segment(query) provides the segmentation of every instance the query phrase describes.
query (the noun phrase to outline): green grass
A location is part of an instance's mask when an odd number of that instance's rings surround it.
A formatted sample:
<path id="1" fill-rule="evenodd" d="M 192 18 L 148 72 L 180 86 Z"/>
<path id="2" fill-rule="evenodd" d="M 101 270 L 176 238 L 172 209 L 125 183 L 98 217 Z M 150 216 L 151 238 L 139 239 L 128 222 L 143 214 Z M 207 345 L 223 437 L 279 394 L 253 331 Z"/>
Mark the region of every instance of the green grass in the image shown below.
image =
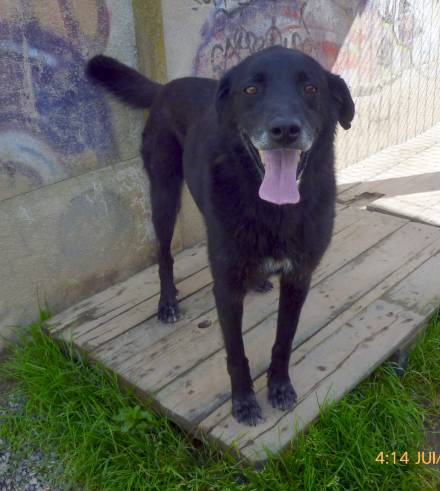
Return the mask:
<path id="1" fill-rule="evenodd" d="M 0 375 L 17 381 L 16 391 L 27 397 L 23 409 L 18 413 L 5 414 L 1 421 L 0 437 L 6 439 L 16 451 L 26 442 L 48 451 L 55 449 L 64 463 L 63 481 L 78 489 L 78 483 L 89 490 L 233 490 L 238 489 L 261 490 L 421 490 L 438 489 L 440 485 L 439 471 L 432 466 L 415 465 L 414 459 L 418 449 L 434 450 L 425 439 L 424 428 L 429 422 L 440 419 L 440 322 L 437 317 L 431 323 L 426 335 L 417 345 L 411 357 L 408 370 L 401 380 L 394 374 L 390 365 L 384 365 L 340 402 L 325 408 L 318 422 L 312 425 L 306 433 L 299 436 L 281 456 L 271 459 L 265 468 L 259 472 L 221 453 L 210 444 L 194 445 L 191 439 L 166 419 L 145 408 L 134 395 L 119 389 L 116 379 L 104 370 L 66 353 L 42 332 L 40 323 L 32 324 L 20 344 L 12 347 L 10 360 L 1 369 Z M 380 451 L 389 452 L 395 450 L 398 455 L 407 450 L 411 459 L 409 464 L 379 464 L 374 460 Z"/>

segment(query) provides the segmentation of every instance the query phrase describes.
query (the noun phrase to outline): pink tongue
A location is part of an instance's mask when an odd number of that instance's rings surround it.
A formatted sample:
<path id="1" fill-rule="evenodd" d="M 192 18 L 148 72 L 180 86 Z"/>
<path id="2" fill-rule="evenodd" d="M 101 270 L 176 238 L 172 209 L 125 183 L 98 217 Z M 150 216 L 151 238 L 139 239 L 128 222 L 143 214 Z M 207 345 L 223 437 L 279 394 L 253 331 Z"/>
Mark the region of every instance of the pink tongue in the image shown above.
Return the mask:
<path id="1" fill-rule="evenodd" d="M 265 164 L 265 172 L 263 180 L 259 190 L 259 197 L 274 204 L 297 204 L 300 200 L 300 196 L 296 180 L 298 163 L 300 158 L 300 151 L 292 149 L 284 149 L 280 150 L 271 150 L 259 151 L 262 155 L 262 159 Z"/>

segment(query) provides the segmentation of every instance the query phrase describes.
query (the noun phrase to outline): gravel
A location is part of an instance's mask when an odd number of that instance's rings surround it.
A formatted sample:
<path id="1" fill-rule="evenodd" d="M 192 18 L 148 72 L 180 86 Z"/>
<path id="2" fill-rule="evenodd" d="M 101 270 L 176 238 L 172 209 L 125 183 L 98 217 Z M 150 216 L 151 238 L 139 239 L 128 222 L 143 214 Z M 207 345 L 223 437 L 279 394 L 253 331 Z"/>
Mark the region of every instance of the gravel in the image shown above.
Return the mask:
<path id="1" fill-rule="evenodd" d="M 54 452 L 47 454 L 29 444 L 24 445 L 19 452 L 14 452 L 9 444 L 4 440 L 0 439 L 0 491 L 69 491 L 73 489 L 71 486 L 54 484 L 55 480 L 59 483 L 62 475 L 63 467 L 61 463 Z M 13 394 L 6 395 L 2 394 L 0 409 L 0 424 L 2 423 L 2 419 L 12 413 L 19 413 L 26 399 L 18 397 Z"/>

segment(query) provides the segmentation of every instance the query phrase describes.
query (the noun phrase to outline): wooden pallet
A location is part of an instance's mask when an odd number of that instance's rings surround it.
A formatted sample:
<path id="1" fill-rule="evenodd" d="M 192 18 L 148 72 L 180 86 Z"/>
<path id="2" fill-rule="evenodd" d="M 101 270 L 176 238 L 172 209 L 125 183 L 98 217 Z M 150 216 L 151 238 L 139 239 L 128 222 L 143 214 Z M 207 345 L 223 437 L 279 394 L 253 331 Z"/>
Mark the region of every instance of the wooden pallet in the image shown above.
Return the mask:
<path id="1" fill-rule="evenodd" d="M 299 401 L 292 411 L 284 412 L 273 409 L 267 402 L 265 373 L 269 365 L 271 347 L 274 340 L 278 300 L 278 286 L 266 294 L 250 293 L 246 299 L 243 328 L 246 352 L 249 359 L 256 392 L 265 417 L 265 421 L 252 429 L 237 423 L 231 416 L 230 386 L 222 340 L 212 293 L 212 278 L 208 267 L 205 247 L 203 243 L 178 254 L 175 259 L 175 272 L 182 318 L 174 325 L 163 325 L 156 321 L 156 310 L 159 298 L 158 266 L 152 267 L 66 310 L 52 319 L 48 330 L 58 339 L 73 342 L 81 351 L 114 371 L 122 380 L 150 398 L 155 406 L 183 427 L 196 435 L 203 433 L 224 447 L 233 449 L 252 462 L 264 461 L 269 453 L 276 453 L 286 446 L 293 437 L 317 417 L 323 402 L 338 400 L 392 354 L 413 339 L 440 302 L 440 228 L 431 225 L 439 225 L 440 125 L 408 142 L 385 150 L 339 173 L 339 191 L 336 224 L 332 243 L 313 277 L 312 287 L 304 307 L 294 345 L 290 368 Z"/>
<path id="2" fill-rule="evenodd" d="M 151 396 L 156 407 L 195 435 L 202 432 L 225 447 L 233 446 L 240 454 L 253 462 L 266 460 L 266 450 L 274 454 L 286 446 L 293 436 L 318 416 L 320 406 L 326 401 L 338 400 L 417 332 L 440 302 L 440 275 L 432 273 L 440 270 L 440 230 L 435 227 L 350 206 L 339 205 L 334 237 L 330 247 L 314 276 L 312 286 L 301 317 L 291 362 L 291 375 L 298 394 L 298 403 L 291 412 L 283 412 L 273 409 L 266 400 L 266 372 L 270 359 L 270 348 L 274 340 L 279 288 L 265 294 L 250 293 L 246 300 L 243 329 L 246 349 L 258 398 L 266 420 L 253 429 L 239 424 L 231 417 L 230 385 L 212 291 L 212 281 L 203 243 L 182 252 L 175 257 L 175 271 L 182 317 L 175 325 L 164 325 L 157 322 L 156 311 L 159 295 L 157 265 L 66 310 L 51 320 L 50 331 L 57 339 L 72 342 L 92 358 L 101 362 L 141 393 Z"/>

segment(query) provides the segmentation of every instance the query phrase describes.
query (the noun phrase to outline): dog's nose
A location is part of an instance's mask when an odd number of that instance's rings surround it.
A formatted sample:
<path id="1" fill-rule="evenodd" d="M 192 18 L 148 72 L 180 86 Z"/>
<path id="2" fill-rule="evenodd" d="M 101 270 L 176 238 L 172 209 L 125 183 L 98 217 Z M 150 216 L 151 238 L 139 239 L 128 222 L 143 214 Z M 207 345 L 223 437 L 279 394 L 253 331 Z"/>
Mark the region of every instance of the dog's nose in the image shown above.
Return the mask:
<path id="1" fill-rule="evenodd" d="M 277 120 L 279 121 L 274 121 L 269 130 L 270 136 L 272 140 L 278 144 L 288 145 L 294 143 L 297 139 L 300 133 L 301 129 L 299 122 L 295 120 Z"/>

